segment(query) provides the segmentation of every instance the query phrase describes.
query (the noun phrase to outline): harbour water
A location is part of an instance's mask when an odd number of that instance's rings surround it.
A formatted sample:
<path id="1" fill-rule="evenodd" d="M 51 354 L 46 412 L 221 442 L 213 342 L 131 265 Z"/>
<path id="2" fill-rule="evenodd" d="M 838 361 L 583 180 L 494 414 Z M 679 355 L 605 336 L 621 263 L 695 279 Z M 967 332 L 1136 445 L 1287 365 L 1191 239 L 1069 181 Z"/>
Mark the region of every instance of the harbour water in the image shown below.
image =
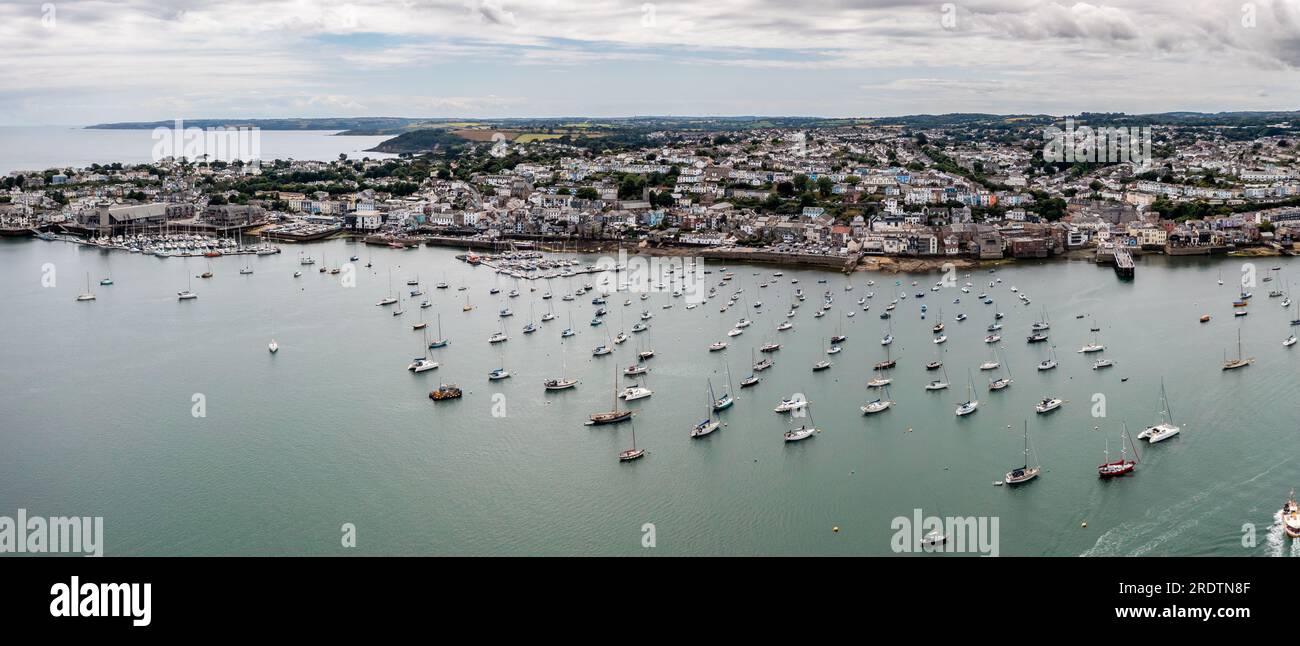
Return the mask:
<path id="1" fill-rule="evenodd" d="M 1111 269 L 1081 262 L 1026 264 L 970 273 L 971 293 L 927 290 L 942 276 L 857 273 L 846 293 L 842 274 L 786 268 L 776 284 L 760 289 L 774 267 L 730 266 L 737 276 L 718 298 L 689 311 L 668 293 L 609 298 L 607 324 L 591 328 L 593 293 L 566 303 L 558 297 L 591 278 L 554 281 L 507 300 L 514 281 L 455 260 L 455 249 L 396 250 L 342 241 L 286 247 L 281 255 L 166 259 L 36 240 L 0 242 L 0 511 L 104 517 L 106 555 L 472 554 L 477 555 L 889 555 L 896 516 L 997 516 L 1001 555 L 1290 555 L 1274 517 L 1299 476 L 1296 424 L 1298 350 L 1281 347 L 1299 308 L 1265 296 L 1283 277 L 1300 286 L 1293 258 L 1254 259 L 1261 275 L 1281 264 L 1277 282 L 1257 285 L 1246 317 L 1231 316 L 1240 259 L 1143 258 L 1133 282 L 1119 282 Z M 586 427 L 587 414 L 610 409 L 614 366 L 627 367 L 642 344 L 656 350 L 646 382 L 655 395 L 630 404 L 643 460 L 620 464 L 617 454 L 630 446 L 632 425 Z M 1156 420 L 1161 378 L 1182 435 L 1142 451 L 1136 474 L 1104 482 L 1095 475 L 1107 437 L 1116 460 L 1122 419 L 1134 434 Z M 700 440 L 687 433 L 706 413 L 706 377 L 718 391 L 750 374 L 750 349 L 775 338 L 784 344 L 758 386 L 741 390 L 720 431 Z M 892 317 L 892 410 L 864 417 L 858 408 L 877 395 L 865 388 L 887 327 L 878 314 L 899 291 L 907 291 Z M 771 409 L 792 392 L 806 394 L 819 435 L 793 445 L 781 441 L 789 420 Z M 449 347 L 431 351 L 441 368 L 416 375 L 404 369 L 424 344 L 411 323 L 439 314 Z M 1006 312 L 1000 347 L 1014 385 L 988 392 L 986 329 L 996 311 Z M 1020 461 L 1024 419 L 1044 475 L 1018 488 L 992 485 Z M 398 293 L 417 274 L 435 307 L 422 311 L 409 299 L 400 318 L 374 303 L 390 290 Z M 630 329 L 643 309 L 653 313 L 650 330 L 600 358 L 590 351 L 620 329 Z M 561 337 L 571 313 L 575 331 L 563 360 L 579 387 L 548 394 L 541 381 L 561 374 Z M 1076 354 L 1095 319 L 1114 369 L 1091 371 L 1092 355 Z M 829 371 L 811 372 L 839 325 L 848 338 Z M 939 349 L 953 387 L 937 393 L 923 391 Z M 1254 366 L 1222 372 L 1223 353 L 1234 354 L 1238 328 Z M 357 254 L 355 288 L 316 269 L 345 262 Z M 969 370 L 980 405 L 976 414 L 957 419 L 953 407 L 964 399 Z M 1024 343 L 1043 306 L 1051 320 L 1050 343 Z M 442 381 L 461 384 L 463 399 L 435 404 L 426 395 Z M 798 286 L 808 295 L 790 331 L 776 333 Z M 1060 410 L 1036 416 L 1033 404 L 1048 394 L 1068 400 Z M 531 306 L 535 319 L 552 307 L 558 317 L 524 336 Z M 508 343 L 488 345 L 506 305 Z M 941 307 L 949 341 L 938 347 L 930 341 Z M 1061 366 L 1052 372 L 1034 370 L 1053 344 Z M 746 290 L 737 306 L 722 314 L 718 307 L 736 287 Z M 836 302 L 825 318 L 812 318 L 827 289 Z M 341 547 L 343 524 L 356 525 L 357 547 Z M 725 334 L 742 315 L 755 322 L 742 336 Z M 88 274 L 97 301 L 75 303 Z M 487 373 L 502 364 L 515 376 L 490 384 Z M 644 524 L 654 524 L 654 548 L 643 547 Z M 723 354 L 706 351 L 716 339 L 732 342 Z M 1093 417 L 1097 394 L 1105 397 L 1105 418 Z M 319 264 L 300 268 L 298 251 L 313 255 Z M 1255 527 L 1253 548 L 1242 545 L 1249 524 Z M 177 302 L 189 283 L 199 298 Z M 873 290 L 866 313 L 855 303 Z M 711 285 L 723 267 L 709 263 Z M 1033 299 L 1023 306 L 1011 286 Z M 56 285 L 42 286 L 53 267 Z M 986 290 L 994 306 L 975 299 Z"/>
<path id="2" fill-rule="evenodd" d="M 94 163 L 107 164 L 115 162 L 133 164 L 154 162 L 153 151 L 157 142 L 151 129 L 133 130 L 103 130 L 69 126 L 11 127 L 0 127 L 0 176 L 15 171 L 45 170 L 51 168 L 85 167 Z M 395 155 L 364 151 L 391 137 L 387 136 L 334 136 L 338 131 L 281 131 L 261 130 L 259 137 L 260 156 L 263 161 L 278 159 L 336 159 L 341 152 L 353 159 L 368 157 L 375 159 L 389 158 Z"/>

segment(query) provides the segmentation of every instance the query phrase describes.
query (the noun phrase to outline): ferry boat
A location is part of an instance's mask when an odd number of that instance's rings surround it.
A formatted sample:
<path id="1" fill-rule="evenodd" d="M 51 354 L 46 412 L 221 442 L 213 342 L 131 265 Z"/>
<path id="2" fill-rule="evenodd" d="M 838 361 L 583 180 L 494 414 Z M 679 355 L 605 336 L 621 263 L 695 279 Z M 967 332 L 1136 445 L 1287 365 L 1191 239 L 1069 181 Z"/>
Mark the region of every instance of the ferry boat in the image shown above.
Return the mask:
<path id="1" fill-rule="evenodd" d="M 1286 535 L 1291 538 L 1300 538 L 1300 505 L 1297 504 L 1295 497 L 1294 489 L 1292 489 L 1281 511 L 1283 529 Z"/>

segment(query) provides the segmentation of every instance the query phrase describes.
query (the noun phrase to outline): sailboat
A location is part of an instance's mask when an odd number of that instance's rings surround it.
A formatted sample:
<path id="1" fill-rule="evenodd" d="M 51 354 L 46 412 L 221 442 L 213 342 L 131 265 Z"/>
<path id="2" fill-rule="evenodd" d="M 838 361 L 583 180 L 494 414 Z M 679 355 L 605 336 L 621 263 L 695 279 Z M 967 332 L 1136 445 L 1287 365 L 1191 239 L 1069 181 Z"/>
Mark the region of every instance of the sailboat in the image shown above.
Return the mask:
<path id="1" fill-rule="evenodd" d="M 413 330 L 424 330 L 427 326 L 427 322 L 424 321 L 422 311 L 425 308 L 421 307 L 420 312 L 420 318 L 418 322 L 413 324 L 412 327 Z"/>
<path id="2" fill-rule="evenodd" d="M 1004 475 L 1004 482 L 1009 485 L 1018 485 L 1029 481 L 1037 477 L 1041 472 L 1041 466 L 1029 467 L 1028 462 L 1029 453 L 1027 425 L 1027 419 L 1024 424 L 1024 463 L 1022 467 L 1016 468 Z"/>
<path id="3" fill-rule="evenodd" d="M 87 271 L 86 278 L 86 291 L 78 295 L 75 300 L 78 301 L 92 301 L 96 299 L 95 294 L 90 291 L 90 281 L 89 274 Z"/>
<path id="4" fill-rule="evenodd" d="M 760 380 L 755 371 L 750 373 L 752 374 L 740 382 L 740 388 L 746 388 L 758 384 Z M 751 364 L 756 370 L 757 364 L 754 363 L 754 351 L 751 346 Z"/>
<path id="5" fill-rule="evenodd" d="M 414 358 L 408 366 L 408 370 L 418 373 L 438 368 L 440 363 L 431 360 L 428 354 L 428 340 L 426 331 L 422 345 L 423 354 Z"/>
<path id="6" fill-rule="evenodd" d="M 889 397 L 888 386 L 884 386 L 884 396 L 874 400 L 861 407 L 861 410 L 864 415 L 869 414 L 879 413 L 884 411 L 891 407 L 894 403 Z"/>
<path id="7" fill-rule="evenodd" d="M 391 267 L 389 271 L 388 291 L 386 296 L 376 303 L 377 306 L 387 306 L 398 302 L 398 298 L 393 295 L 391 276 Z"/>
<path id="8" fill-rule="evenodd" d="M 187 276 L 187 289 L 177 293 L 178 297 L 178 300 L 187 300 L 196 299 L 197 295 L 190 289 L 190 280 Z"/>
<path id="9" fill-rule="evenodd" d="M 1050 370 L 1057 367 L 1057 361 L 1054 349 L 1056 347 L 1052 346 L 1049 352 L 1049 357 L 1040 362 L 1037 366 L 1037 370 L 1041 371 Z"/>
<path id="10" fill-rule="evenodd" d="M 1121 459 L 1114 461 L 1109 461 L 1108 442 L 1107 440 L 1107 447 L 1104 452 L 1105 456 L 1105 460 L 1102 464 L 1098 466 L 1098 473 L 1100 478 L 1107 478 L 1125 475 L 1132 472 L 1136 466 L 1138 457 L 1136 446 L 1133 446 L 1135 456 L 1135 460 L 1128 460 L 1126 457 L 1128 447 L 1122 444 L 1121 455 Z M 1123 425 L 1123 440 L 1132 445 L 1132 441 L 1128 434 L 1126 421 Z"/>
<path id="11" fill-rule="evenodd" d="M 731 407 L 734 403 L 734 399 L 732 395 L 732 386 L 731 377 L 728 364 L 726 368 L 728 387 L 727 391 L 720 397 L 713 400 L 713 411 L 719 411 L 724 410 Z M 709 386 L 711 396 L 713 392 L 710 381 Z"/>
<path id="12" fill-rule="evenodd" d="M 717 410 L 715 405 L 716 401 L 710 381 L 708 383 L 709 401 L 707 417 L 699 422 L 691 429 L 690 434 L 692 438 L 704 437 L 718 429 L 720 425 L 720 421 L 713 418 L 713 413 Z"/>
<path id="13" fill-rule="evenodd" d="M 632 447 L 619 453 L 619 459 L 621 462 L 626 461 L 630 461 L 638 459 L 644 456 L 646 450 L 637 448 L 635 434 L 635 426 L 633 423 L 632 428 Z"/>
<path id="14" fill-rule="evenodd" d="M 997 378 L 990 380 L 989 387 L 990 391 L 1002 390 L 1008 387 L 1013 383 L 1008 366 L 1003 366 L 1003 370 L 1006 372 L 1006 376 Z M 996 359 L 996 347 L 993 353 Z"/>
<path id="15" fill-rule="evenodd" d="M 613 410 L 606 412 L 594 413 L 589 416 L 589 425 L 600 425 L 621 422 L 630 419 L 633 415 L 632 410 L 620 410 L 618 404 L 619 397 L 618 384 L 618 369 L 616 364 L 614 370 L 613 393 Z"/>
<path id="16" fill-rule="evenodd" d="M 975 412 L 979 404 L 978 400 L 974 400 L 973 389 L 973 381 L 968 371 L 968 400 L 958 405 L 955 411 L 956 416 L 964 416 Z"/>
<path id="17" fill-rule="evenodd" d="M 488 378 L 491 381 L 503 380 L 512 376 L 510 372 L 504 368 L 504 352 L 501 353 L 501 366 L 490 371 Z"/>
<path id="18" fill-rule="evenodd" d="M 1161 379 L 1160 410 L 1160 422 L 1143 430 L 1138 434 L 1138 438 L 1147 440 L 1151 445 L 1179 434 L 1180 427 L 1174 424 L 1170 407 L 1168 402 L 1163 379 Z"/>
<path id="19" fill-rule="evenodd" d="M 943 376 L 942 380 L 936 379 L 925 385 L 925 390 L 930 391 L 936 391 L 945 389 L 949 387 L 949 382 L 945 367 L 941 365 Z"/>
<path id="20" fill-rule="evenodd" d="M 788 443 L 804 440 L 812 436 L 821 430 L 816 427 L 812 417 L 811 408 L 807 412 L 808 423 L 802 425 L 797 428 L 787 430 L 784 434 L 784 441 Z"/>
<path id="21" fill-rule="evenodd" d="M 440 312 L 437 317 L 438 337 L 429 343 L 428 346 L 431 349 L 441 348 L 447 346 L 449 341 L 442 334 Z"/>
<path id="22" fill-rule="evenodd" d="M 545 380 L 544 385 L 545 389 L 549 391 L 558 390 L 563 390 L 575 387 L 578 381 L 572 378 L 561 376 L 561 377 Z M 561 344 L 562 364 L 562 374 L 567 374 L 567 354 L 562 340 Z"/>
<path id="23" fill-rule="evenodd" d="M 1239 328 L 1238 332 L 1237 357 L 1230 360 L 1226 359 L 1226 351 L 1225 354 L 1225 360 L 1222 367 L 1223 370 L 1228 370 L 1241 368 L 1249 365 L 1255 361 L 1253 357 L 1246 358 L 1242 356 L 1241 339 L 1241 333 Z"/>

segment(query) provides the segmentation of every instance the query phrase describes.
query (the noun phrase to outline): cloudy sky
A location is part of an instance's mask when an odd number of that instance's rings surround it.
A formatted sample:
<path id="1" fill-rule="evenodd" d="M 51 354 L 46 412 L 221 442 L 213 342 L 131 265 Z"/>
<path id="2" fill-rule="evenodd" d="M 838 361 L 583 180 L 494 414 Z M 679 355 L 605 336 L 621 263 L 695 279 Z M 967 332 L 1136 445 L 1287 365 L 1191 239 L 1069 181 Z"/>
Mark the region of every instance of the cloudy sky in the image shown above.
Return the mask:
<path id="1" fill-rule="evenodd" d="M 0 17 L 0 125 L 83 124 L 113 121 L 212 117 L 377 116 L 444 117 L 684 115 L 756 115 L 869 116 L 966 111 L 1071 113 L 1080 111 L 1263 110 L 1300 108 L 1300 0 L 1125 0 L 1078 2 L 1039 0 L 968 0 L 949 3 L 900 0 L 401 0 L 56 0 L 49 3 L 3 0 Z"/>

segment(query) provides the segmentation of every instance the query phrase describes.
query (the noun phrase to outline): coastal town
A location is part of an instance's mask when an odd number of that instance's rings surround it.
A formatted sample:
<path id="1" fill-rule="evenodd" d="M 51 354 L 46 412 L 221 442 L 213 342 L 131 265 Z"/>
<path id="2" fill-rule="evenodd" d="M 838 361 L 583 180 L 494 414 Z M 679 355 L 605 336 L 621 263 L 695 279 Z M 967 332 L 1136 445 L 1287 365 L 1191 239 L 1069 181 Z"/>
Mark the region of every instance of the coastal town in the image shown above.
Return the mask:
<path id="1" fill-rule="evenodd" d="M 110 245 L 114 237 L 164 230 L 251 242 L 303 242 L 356 235 L 376 244 L 536 248 L 603 249 L 621 247 L 715 258 L 905 271 L 1010 259 L 1079 258 L 1121 266 L 1131 255 L 1289 255 L 1300 223 L 1300 172 L 1294 142 L 1284 129 L 1154 125 L 1154 156 L 1139 161 L 1054 163 L 1045 160 L 1043 127 L 983 123 L 934 127 L 866 123 L 812 128 L 662 129 L 611 140 L 565 136 L 465 137 L 463 145 L 437 146 L 427 152 L 348 159 L 255 161 L 164 158 L 148 165 L 96 164 L 86 168 L 13 170 L 0 180 L 0 232 L 9 235 L 66 235 Z"/>

